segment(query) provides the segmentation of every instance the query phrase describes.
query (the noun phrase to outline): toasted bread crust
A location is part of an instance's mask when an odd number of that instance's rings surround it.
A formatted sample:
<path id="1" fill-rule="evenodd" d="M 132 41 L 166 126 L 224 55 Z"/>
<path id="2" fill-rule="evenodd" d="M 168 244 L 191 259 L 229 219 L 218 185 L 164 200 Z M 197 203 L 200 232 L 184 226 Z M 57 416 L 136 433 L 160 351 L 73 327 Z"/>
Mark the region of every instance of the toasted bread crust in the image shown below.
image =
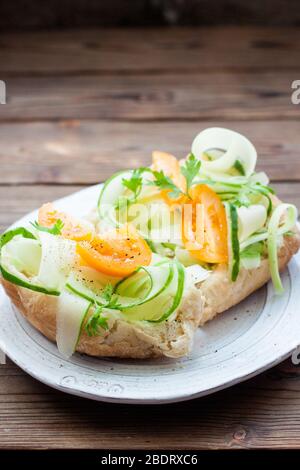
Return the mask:
<path id="1" fill-rule="evenodd" d="M 104 335 L 89 337 L 84 331 L 77 347 L 78 352 L 100 357 L 145 358 L 165 356 L 174 358 L 183 356 L 188 354 L 191 348 L 195 329 L 213 318 L 220 313 L 235 305 L 270 280 L 268 260 L 263 260 L 259 268 L 252 270 L 241 269 L 237 280 L 233 284 L 229 279 L 226 266 L 221 265 L 211 274 L 209 278 L 195 287 L 191 287 L 184 299 L 175 319 L 158 324 L 152 324 L 145 322 L 131 324 L 123 320 L 117 319 L 112 322 L 108 331 Z M 39 293 L 15 285 L 1 278 L 2 283 L 7 294 L 18 309 L 31 324 L 52 341 L 56 341 L 56 325 L 57 297 Z M 279 252 L 279 262 L 280 270 L 284 269 L 291 258 L 298 250 L 300 246 L 300 239 L 299 232 L 295 229 L 294 235 L 285 237 L 284 242 Z"/>
<path id="2" fill-rule="evenodd" d="M 165 356 L 170 357 L 178 357 L 185 356 L 191 349 L 194 333 L 197 328 L 200 318 L 201 308 L 194 311 L 193 315 L 181 308 L 177 315 L 176 320 L 154 324 L 143 322 L 132 324 L 120 319 L 109 322 L 109 330 L 102 335 L 90 337 L 83 331 L 76 351 L 93 356 L 99 356 L 129 358 L 145 358 Z M 56 325 L 57 297 L 39 293 L 13 284 L 5 279 L 1 279 L 4 288 L 13 303 L 28 321 L 51 341 L 56 341 Z M 191 288 L 196 292 L 196 288 Z"/>
<path id="3" fill-rule="evenodd" d="M 202 297 L 203 311 L 199 324 L 201 326 L 213 318 L 219 313 L 221 313 L 240 302 L 252 293 L 261 287 L 270 280 L 270 273 L 268 259 L 263 259 L 259 268 L 250 270 L 241 269 L 237 279 L 233 284 L 229 279 L 227 273 L 227 267 L 221 264 L 209 278 L 198 287 Z M 279 270 L 283 271 L 292 257 L 300 249 L 300 235 L 298 229 L 295 228 L 294 235 L 284 237 L 284 242 L 279 251 L 278 256 Z"/>

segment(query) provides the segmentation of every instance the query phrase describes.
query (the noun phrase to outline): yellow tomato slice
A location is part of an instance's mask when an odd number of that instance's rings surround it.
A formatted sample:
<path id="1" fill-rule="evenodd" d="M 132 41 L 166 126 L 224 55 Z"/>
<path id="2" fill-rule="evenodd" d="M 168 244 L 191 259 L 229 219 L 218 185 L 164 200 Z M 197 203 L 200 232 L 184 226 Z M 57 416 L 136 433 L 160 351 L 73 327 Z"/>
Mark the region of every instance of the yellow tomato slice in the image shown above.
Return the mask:
<path id="1" fill-rule="evenodd" d="M 226 212 L 221 200 L 217 194 L 210 188 L 203 184 L 190 188 L 191 203 L 184 205 L 184 212 L 189 211 L 188 217 L 183 216 L 183 225 L 182 236 L 185 247 L 189 250 L 194 257 L 200 261 L 211 263 L 224 263 L 228 261 L 227 229 Z"/>
<path id="2" fill-rule="evenodd" d="M 94 230 L 92 224 L 75 218 L 64 212 L 55 209 L 52 203 L 46 203 L 39 209 L 38 216 L 38 223 L 44 227 L 51 228 L 58 220 L 62 221 L 64 225 L 61 233 L 64 238 L 70 239 L 76 241 L 89 240 L 92 238 Z"/>
<path id="3" fill-rule="evenodd" d="M 77 243 L 77 252 L 84 261 L 88 265 L 99 271 L 112 276 L 124 277 L 135 271 L 138 266 L 145 265 L 149 265 L 152 257 L 152 253 L 147 243 L 138 234 L 133 228 L 126 225 L 120 229 L 100 236 L 95 237 L 89 241 L 84 241 Z"/>
<path id="4" fill-rule="evenodd" d="M 186 182 L 185 177 L 181 174 L 179 161 L 176 158 L 176 157 L 168 153 L 158 151 L 154 151 L 152 155 L 152 166 L 153 170 L 157 171 L 161 171 L 170 178 L 173 182 L 182 192 L 186 192 Z M 172 198 L 169 196 L 170 190 L 162 190 L 162 196 L 166 203 L 170 205 L 179 204 L 183 204 L 187 198 L 185 195 L 182 195 L 177 198 Z"/>

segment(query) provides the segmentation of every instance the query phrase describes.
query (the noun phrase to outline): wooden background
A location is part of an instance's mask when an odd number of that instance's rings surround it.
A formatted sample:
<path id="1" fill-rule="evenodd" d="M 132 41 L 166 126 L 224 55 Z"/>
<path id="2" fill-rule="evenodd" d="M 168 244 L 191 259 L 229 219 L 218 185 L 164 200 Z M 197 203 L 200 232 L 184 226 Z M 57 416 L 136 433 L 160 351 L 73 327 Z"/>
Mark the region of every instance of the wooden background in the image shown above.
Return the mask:
<path id="1" fill-rule="evenodd" d="M 298 28 L 220 27 L 213 28 L 131 29 L 93 29 L 45 32 L 3 33 L 0 39 L 0 78 L 7 84 L 7 105 L 0 105 L 0 231 L 22 215 L 48 201 L 71 193 L 84 186 L 102 181 L 116 170 L 149 163 L 152 149 L 167 150 L 180 157 L 186 154 L 196 133 L 208 126 L 219 125 L 232 128 L 247 135 L 256 145 L 259 155 L 259 168 L 268 171 L 280 196 L 300 206 L 300 107 L 291 103 L 291 82 L 300 78 L 300 37 Z M 185 403 L 163 406 L 133 406 L 96 403 L 62 394 L 43 385 L 28 376 L 9 361 L 0 368 L 0 448 L 71 448 L 174 449 L 275 448 L 300 447 L 300 369 L 289 360 L 256 378 L 209 397 Z"/>

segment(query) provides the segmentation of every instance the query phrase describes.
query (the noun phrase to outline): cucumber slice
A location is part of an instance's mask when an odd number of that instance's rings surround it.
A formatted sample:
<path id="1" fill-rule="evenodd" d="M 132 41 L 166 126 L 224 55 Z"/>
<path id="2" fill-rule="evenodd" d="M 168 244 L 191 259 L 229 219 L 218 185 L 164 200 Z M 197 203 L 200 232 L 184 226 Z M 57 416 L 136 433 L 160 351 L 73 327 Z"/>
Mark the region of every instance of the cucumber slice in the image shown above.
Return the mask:
<path id="1" fill-rule="evenodd" d="M 63 288 L 70 273 L 76 266 L 76 244 L 74 241 L 40 231 L 38 235 L 41 243 L 42 253 L 41 262 L 37 279 L 41 284 L 50 288 L 59 291 Z"/>
<path id="2" fill-rule="evenodd" d="M 239 272 L 240 264 L 240 248 L 238 234 L 238 217 L 237 208 L 233 204 L 226 202 L 225 205 L 227 219 L 228 235 L 228 241 L 229 263 L 229 269 L 231 280 L 234 282 L 237 278 Z"/>
<path id="3" fill-rule="evenodd" d="M 56 336 L 57 346 L 60 352 L 64 357 L 69 358 L 74 352 L 78 343 L 85 318 L 91 306 L 90 302 L 65 290 L 61 292 L 61 293 L 58 299 L 57 318 L 57 331 Z"/>
<path id="4" fill-rule="evenodd" d="M 25 262 L 27 253 L 24 253 L 24 258 L 17 260 L 16 265 L 14 264 L 15 260 L 14 256 L 18 250 L 9 245 L 13 244 L 15 237 L 19 237 L 17 240 L 19 244 L 19 238 L 35 241 L 39 243 L 34 235 L 24 227 L 19 227 L 3 234 L 0 239 L 0 268 L 3 278 L 15 284 L 28 289 L 50 295 L 55 295 L 57 296 L 61 293 L 56 289 L 48 288 L 46 287 L 34 277 L 30 277 L 19 270 L 21 264 Z M 34 269 L 32 262 L 28 267 L 27 270 Z M 38 253 L 35 249 L 35 255 Z M 32 250 L 32 243 L 31 248 Z"/>
<path id="5" fill-rule="evenodd" d="M 13 265 L 19 272 L 23 274 L 27 277 L 33 277 L 38 275 L 41 258 L 41 246 L 38 240 L 29 238 L 24 238 L 19 236 L 14 238 L 13 242 L 7 244 L 3 247 L 2 254 L 3 260 L 9 265 Z"/>
<path id="6" fill-rule="evenodd" d="M 100 193 L 98 201 L 98 212 L 100 220 L 104 221 L 109 225 L 113 227 L 120 226 L 116 218 L 116 213 L 115 206 L 119 199 L 124 193 L 125 189 L 122 183 L 123 178 L 129 179 L 132 175 L 132 171 L 123 171 L 116 173 L 109 178 L 104 184 Z"/>
<path id="7" fill-rule="evenodd" d="M 95 302 L 100 305 L 105 304 L 105 300 L 101 295 L 107 284 L 116 285 L 121 279 L 108 276 L 93 269 L 88 267 L 83 266 L 79 269 L 71 272 L 66 282 L 66 286 L 69 290 L 83 298 L 91 302 Z"/>
<path id="8" fill-rule="evenodd" d="M 248 207 L 244 206 L 237 208 L 238 220 L 238 236 L 240 242 L 244 241 L 259 230 L 264 227 L 265 223 L 267 219 L 267 210 L 263 205 L 259 204 L 254 204 Z"/>
<path id="9" fill-rule="evenodd" d="M 145 303 L 123 310 L 123 313 L 128 321 L 141 321 L 160 322 L 166 320 L 178 307 L 181 301 L 183 295 L 185 274 L 183 266 L 179 262 L 175 261 L 172 264 L 174 270 L 174 274 L 170 283 L 161 293 L 151 300 Z"/>
<path id="10" fill-rule="evenodd" d="M 119 309 L 123 311 L 124 310 L 136 306 L 140 306 L 150 301 L 156 297 L 168 287 L 172 280 L 174 275 L 174 268 L 172 263 L 165 263 L 159 266 L 153 266 L 141 267 L 133 274 L 119 283 L 116 287 L 115 292 L 118 296 L 118 301 Z"/>
<path id="11" fill-rule="evenodd" d="M 298 212 L 295 206 L 291 204 L 282 203 L 275 209 L 270 219 L 268 227 L 268 238 L 267 242 L 269 262 L 271 276 L 276 293 L 280 294 L 284 291 L 280 276 L 278 261 L 278 240 L 287 232 L 293 229 L 297 220 Z"/>
<path id="12" fill-rule="evenodd" d="M 65 286 L 75 294 L 89 301 L 102 305 L 106 303 L 105 299 L 100 295 L 108 283 L 115 284 L 115 295 L 117 296 L 116 309 L 121 310 L 134 306 L 141 305 L 159 295 L 170 283 L 174 274 L 174 270 L 172 264 L 164 261 L 160 266 L 149 266 L 140 268 L 130 276 L 120 281 L 116 284 L 116 279 L 113 283 L 107 276 L 103 277 L 101 273 L 83 268 L 79 271 L 71 273 Z"/>

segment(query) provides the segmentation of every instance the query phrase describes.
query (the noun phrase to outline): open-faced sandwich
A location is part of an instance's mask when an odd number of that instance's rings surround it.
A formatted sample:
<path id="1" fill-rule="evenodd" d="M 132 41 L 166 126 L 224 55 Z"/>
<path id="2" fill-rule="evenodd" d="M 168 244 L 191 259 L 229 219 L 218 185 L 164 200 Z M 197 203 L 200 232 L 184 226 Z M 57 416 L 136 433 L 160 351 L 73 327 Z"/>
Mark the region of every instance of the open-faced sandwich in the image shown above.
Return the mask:
<path id="1" fill-rule="evenodd" d="M 60 211 L 50 203 L 42 205 L 38 213 L 38 220 L 25 227 L 13 228 L 2 235 L 0 250 L 1 280 L 7 294 L 30 323 L 51 340 L 56 341 L 61 354 L 69 356 L 75 351 L 95 356 L 111 356 L 141 358 L 160 356 L 179 357 L 188 354 L 191 349 L 195 330 L 213 317 L 234 305 L 272 279 L 275 295 L 283 290 L 279 273 L 287 264 L 300 245 L 299 233 L 296 227 L 297 213 L 295 206 L 280 202 L 269 185 L 266 174 L 255 172 L 257 155 L 254 146 L 243 136 L 227 129 L 211 128 L 200 133 L 193 142 L 190 155 L 180 161 L 168 153 L 153 152 L 152 166 L 120 172 L 114 175 L 101 186 L 97 209 L 83 218 L 76 217 L 76 207 L 71 214 Z"/>

